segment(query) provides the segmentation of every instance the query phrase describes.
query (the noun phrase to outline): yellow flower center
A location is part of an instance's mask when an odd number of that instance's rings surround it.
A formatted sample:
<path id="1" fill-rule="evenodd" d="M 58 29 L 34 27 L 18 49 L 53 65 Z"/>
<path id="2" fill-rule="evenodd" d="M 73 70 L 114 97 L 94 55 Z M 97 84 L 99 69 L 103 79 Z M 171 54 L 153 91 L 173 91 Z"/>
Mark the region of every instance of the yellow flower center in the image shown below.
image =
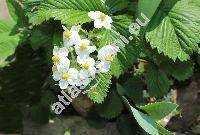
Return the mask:
<path id="1" fill-rule="evenodd" d="M 69 31 L 65 32 L 67 31 L 64 32 L 64 36 L 67 40 L 68 39 L 71 37 L 71 32 Z"/>
<path id="2" fill-rule="evenodd" d="M 52 68 L 53 73 L 54 72 L 57 72 L 58 71 L 57 66 L 54 65 Z"/>
<path id="3" fill-rule="evenodd" d="M 52 61 L 55 62 L 59 62 L 60 61 L 60 57 L 58 55 L 54 55 L 52 58 Z"/>
<path id="4" fill-rule="evenodd" d="M 113 57 L 111 55 L 107 54 L 108 55 L 104 55 L 106 56 L 104 57 L 106 61 L 110 62 L 110 64 L 113 60 Z"/>
<path id="5" fill-rule="evenodd" d="M 62 75 L 62 79 L 65 80 L 69 79 L 70 75 L 67 73 L 63 73 Z"/>
<path id="6" fill-rule="evenodd" d="M 97 89 L 95 88 L 91 88 L 90 91 L 92 94 L 97 94 Z"/>
<path id="7" fill-rule="evenodd" d="M 87 69 L 89 68 L 89 64 L 86 62 L 85 61 L 82 65 L 82 68 Z"/>
<path id="8" fill-rule="evenodd" d="M 103 13 L 102 12 L 99 16 L 99 17 L 101 21 L 105 21 L 107 15 Z"/>
<path id="9" fill-rule="evenodd" d="M 80 49 L 82 50 L 86 50 L 87 48 L 87 44 L 83 43 L 80 45 Z"/>

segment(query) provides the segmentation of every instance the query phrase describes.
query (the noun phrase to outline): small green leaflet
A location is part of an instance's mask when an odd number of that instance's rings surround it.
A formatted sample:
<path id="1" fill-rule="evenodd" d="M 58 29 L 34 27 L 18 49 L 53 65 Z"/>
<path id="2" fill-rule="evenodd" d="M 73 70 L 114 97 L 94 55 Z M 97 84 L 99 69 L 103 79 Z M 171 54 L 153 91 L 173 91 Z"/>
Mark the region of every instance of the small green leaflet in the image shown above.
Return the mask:
<path id="1" fill-rule="evenodd" d="M 166 117 L 174 111 L 175 111 L 178 106 L 178 105 L 173 103 L 167 102 L 158 102 L 154 103 L 148 104 L 144 106 L 140 106 L 141 109 L 145 111 L 156 121 L 158 121 Z"/>

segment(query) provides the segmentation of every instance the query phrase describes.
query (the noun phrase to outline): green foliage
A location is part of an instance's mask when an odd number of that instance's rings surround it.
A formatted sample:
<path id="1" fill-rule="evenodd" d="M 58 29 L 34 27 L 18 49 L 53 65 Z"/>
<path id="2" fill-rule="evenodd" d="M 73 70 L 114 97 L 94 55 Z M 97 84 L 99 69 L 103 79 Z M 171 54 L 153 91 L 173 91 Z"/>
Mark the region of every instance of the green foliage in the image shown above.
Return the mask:
<path id="1" fill-rule="evenodd" d="M 98 82 L 98 84 L 96 88 L 96 92 L 94 92 L 90 91 L 88 94 L 88 96 L 93 102 L 98 103 L 103 103 L 105 98 L 107 97 L 107 93 L 108 93 L 109 86 L 111 83 L 111 74 L 109 73 L 104 74 L 100 73 L 96 76 L 95 81 L 96 82 Z"/>
<path id="2" fill-rule="evenodd" d="M 10 15 L 11 15 L 12 19 L 16 22 L 17 22 L 18 27 L 23 27 L 27 25 L 27 21 L 28 21 L 26 17 L 25 18 L 25 14 L 21 4 L 20 1 L 16 0 L 6 0 Z"/>
<path id="3" fill-rule="evenodd" d="M 140 14 L 144 14 L 150 21 L 151 19 L 155 13 L 162 0 L 150 0 L 152 1 L 144 0 L 139 0 L 138 4 L 138 8 L 136 14 L 136 15 L 139 20 L 144 20 L 144 18 L 140 16 L 142 15 Z M 145 27 L 141 28 L 143 29 L 147 27 L 146 25 Z M 142 29 L 141 32 L 144 32 Z"/>
<path id="4" fill-rule="evenodd" d="M 130 111 L 138 123 L 145 131 L 151 135 L 159 135 L 158 130 L 156 124 L 152 118 L 146 114 L 142 113 L 144 112 L 139 111 L 135 108 L 131 106 L 126 98 L 123 98 L 125 103 L 127 107 Z"/>
<path id="5" fill-rule="evenodd" d="M 147 71 L 147 73 L 145 77 L 146 79 L 147 88 L 148 88 L 150 96 L 159 97 L 161 97 L 167 94 L 169 90 L 170 86 L 169 81 L 166 74 L 162 71 L 154 67 L 150 67 Z"/>
<path id="6" fill-rule="evenodd" d="M 115 44 L 119 46 L 120 48 L 120 52 L 114 60 L 111 66 L 111 72 L 115 77 L 119 78 L 119 76 L 123 74 L 132 66 L 135 61 L 136 63 L 139 54 L 138 49 L 136 46 L 138 45 L 138 40 L 135 39 L 127 44 L 125 41 L 129 40 L 128 37 L 130 33 L 128 32 L 129 28 L 130 23 L 131 25 L 132 20 L 130 16 L 129 17 L 125 16 L 117 16 L 113 17 L 114 22 L 113 25 L 113 29 L 110 31 L 105 30 L 100 33 L 101 35 L 101 39 L 104 39 L 100 41 L 100 46 L 102 46 L 110 44 Z"/>
<path id="7" fill-rule="evenodd" d="M 148 104 L 144 106 L 140 106 L 140 108 L 148 113 L 154 120 L 158 121 L 164 118 L 170 114 L 174 111 L 176 110 L 177 106 L 176 104 L 165 102 L 158 102 L 154 103 Z"/>
<path id="8" fill-rule="evenodd" d="M 163 135 L 175 135 L 175 133 L 169 131 L 159 124 L 157 124 L 157 128 L 158 128 L 160 134 Z"/>
<path id="9" fill-rule="evenodd" d="M 1 116 L 6 117 L 10 117 L 11 124 L 17 128 L 21 128 L 21 112 L 17 107 L 22 104 L 23 107 L 29 105 L 31 118 L 38 123 L 47 123 L 51 115 L 50 106 L 55 100 L 55 95 L 60 91 L 56 87 L 55 82 L 49 79 L 50 75 L 51 62 L 52 53 L 54 46 L 63 47 L 63 30 L 61 26 L 63 24 L 68 27 L 77 25 L 81 25 L 80 36 L 91 40 L 93 45 L 100 47 L 115 44 L 120 48 L 120 52 L 116 56 L 111 65 L 111 71 L 108 73 L 98 73 L 93 81 L 88 87 L 90 88 L 97 83 L 97 86 L 89 90 L 88 96 L 93 102 L 98 104 L 96 112 L 102 117 L 108 119 L 112 119 L 118 117 L 118 127 L 122 135 L 130 135 L 134 134 L 143 135 L 149 134 L 154 135 L 173 135 L 173 133 L 167 130 L 156 122 L 164 118 L 176 110 L 177 105 L 172 103 L 155 101 L 155 103 L 147 104 L 142 92 L 146 88 L 150 96 L 160 100 L 168 93 L 172 84 L 168 78 L 182 81 L 190 78 L 195 70 L 196 59 L 198 59 L 200 36 L 200 4 L 199 0 L 139 0 L 137 1 L 125 0 L 27 0 L 22 2 L 19 0 L 7 0 L 8 7 L 12 20 L 0 20 L 0 102 L 0 110 L 7 110 L 8 114 L 4 114 L 0 111 Z M 93 28 L 93 23 L 88 14 L 89 11 L 100 11 L 110 16 L 113 21 L 111 30 Z M 151 20 L 146 26 L 142 27 L 139 35 L 131 35 L 128 28 L 138 19 L 142 20 L 141 12 Z M 133 118 L 128 119 L 124 113 L 123 100 Z M 71 63 L 75 68 L 78 64 L 73 58 L 73 53 L 70 52 L 70 57 Z M 0 125 L 0 130 L 9 127 L 6 125 Z M 12 116 L 12 111 L 16 111 L 16 120 Z M 9 119 L 0 118 L 0 124 Z M 96 60 L 96 52 L 91 54 Z M 20 127 L 12 123 L 19 123 Z M 56 89 L 53 93 L 51 88 Z M 4 108 L 11 105 L 13 105 L 9 108 Z"/>
<path id="10" fill-rule="evenodd" d="M 102 1 L 90 0 L 78 0 L 75 2 L 72 0 L 65 0 L 67 1 L 59 0 L 47 0 L 43 2 L 42 2 L 40 6 L 38 11 L 30 17 L 30 22 L 34 24 L 41 24 L 43 21 L 48 20 L 51 18 L 53 18 L 56 20 L 60 20 L 62 23 L 63 24 L 73 25 L 78 24 L 82 24 L 88 22 L 92 21 L 91 20 L 88 16 L 88 11 L 94 11 L 96 10 L 105 11 L 105 6 L 100 2 Z"/>
<path id="11" fill-rule="evenodd" d="M 35 50 L 40 48 L 43 47 L 52 45 L 53 40 L 53 36 L 54 32 L 53 27 L 52 27 L 47 24 L 45 25 L 46 24 L 39 26 L 35 28 L 32 32 L 32 34 L 30 38 L 30 42 L 33 49 Z M 52 29 L 52 31 L 48 30 L 51 29 Z"/>
<path id="12" fill-rule="evenodd" d="M 146 0 L 139 0 L 138 4 L 137 15 L 138 18 L 141 19 L 141 13 L 145 14 L 149 19 L 151 19 L 155 13 L 162 0 L 154 0 L 150 1 Z"/>
<path id="13" fill-rule="evenodd" d="M 143 131 L 141 127 L 137 124 L 137 122 L 133 120 L 133 118 L 128 115 L 129 116 L 125 115 L 120 116 L 117 120 L 117 126 L 121 135 L 133 135 L 131 134 L 138 135 L 149 135 L 144 131 Z"/>
<path id="14" fill-rule="evenodd" d="M 193 53 L 199 51 L 199 48 L 197 43 L 200 41 L 200 18 L 199 16 L 200 12 L 200 8 L 195 4 L 184 1 L 180 1 L 176 3 L 175 2 L 174 0 L 169 0 L 167 1 L 163 1 L 157 12 L 156 16 L 152 18 L 151 22 L 148 27 L 146 35 L 146 39 L 149 41 L 152 48 L 157 48 L 158 52 L 162 53 L 175 61 L 177 59 L 184 61 L 188 60 Z"/>
<path id="15" fill-rule="evenodd" d="M 109 119 L 114 118 L 118 116 L 119 116 L 123 109 L 123 106 L 122 101 L 118 94 L 113 90 L 112 90 L 105 100 L 105 102 L 101 105 L 99 105 L 98 110 L 101 117 Z"/>
<path id="16" fill-rule="evenodd" d="M 169 74 L 172 76 L 176 79 L 180 81 L 186 80 L 187 79 L 193 75 L 194 65 L 195 64 L 191 61 L 183 62 L 178 61 L 175 63 L 171 61 L 163 61 L 160 66 L 163 69 Z"/>
<path id="17" fill-rule="evenodd" d="M 143 88 L 145 85 L 143 81 L 137 77 L 133 76 L 132 78 L 127 79 L 127 80 L 123 85 L 117 84 L 117 89 L 120 94 L 121 95 L 129 97 L 131 99 L 135 102 L 139 102 L 141 101 L 143 97 L 143 92 L 142 94 Z"/>
<path id="18" fill-rule="evenodd" d="M 11 33 L 15 25 L 15 22 L 11 21 L 4 20 L 0 20 L 0 60 L 5 60 L 6 58 L 14 53 L 16 48 L 17 47 L 20 40 L 20 36 L 19 34 L 15 35 L 11 35 Z"/>
<path id="19" fill-rule="evenodd" d="M 108 8 L 108 10 L 110 13 L 114 13 L 123 9 L 126 9 L 128 5 L 130 2 L 127 0 L 103 0 L 105 1 L 105 4 Z"/>

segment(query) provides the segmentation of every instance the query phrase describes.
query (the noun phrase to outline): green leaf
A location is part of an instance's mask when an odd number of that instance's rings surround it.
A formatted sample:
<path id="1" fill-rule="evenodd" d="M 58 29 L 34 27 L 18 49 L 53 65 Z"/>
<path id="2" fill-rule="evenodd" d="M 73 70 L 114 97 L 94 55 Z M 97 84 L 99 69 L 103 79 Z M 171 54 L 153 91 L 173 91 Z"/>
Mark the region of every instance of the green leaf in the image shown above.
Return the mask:
<path id="1" fill-rule="evenodd" d="M 120 116 L 117 120 L 117 127 L 121 135 L 148 135 L 137 123 L 137 121 L 133 120 L 133 118 L 128 115 L 124 115 Z"/>
<path id="2" fill-rule="evenodd" d="M 27 23 L 28 21 L 26 17 L 25 18 L 25 14 L 23 9 L 21 5 L 20 5 L 21 3 L 17 0 L 6 0 L 8 9 L 9 9 L 9 12 L 12 18 L 16 23 L 17 21 L 18 26 L 20 27 L 24 27 Z"/>
<path id="3" fill-rule="evenodd" d="M 158 121 L 166 117 L 174 111 L 175 111 L 178 106 L 177 104 L 166 102 L 158 102 L 154 103 L 148 104 L 144 106 L 140 106 L 141 109 L 145 111 L 156 121 Z"/>
<path id="4" fill-rule="evenodd" d="M 44 85 L 46 77 L 48 73 L 48 66 L 45 65 L 43 57 L 41 57 L 42 52 L 41 51 L 35 51 L 33 52 L 32 48 L 28 45 L 24 45 L 18 47 L 15 54 L 15 58 L 16 60 L 10 64 L 10 66 L 2 68 L 4 69 L 0 71 L 0 87 L 2 88 L 0 93 L 0 97 L 2 97 L 1 103 L 14 104 L 31 104 L 36 103 L 41 100 L 40 99 L 42 86 L 44 89 Z"/>
<path id="5" fill-rule="evenodd" d="M 105 3 L 108 8 L 108 10 L 110 13 L 114 13 L 123 9 L 124 9 L 128 7 L 129 1 L 127 0 L 106 0 L 106 2 Z"/>
<path id="6" fill-rule="evenodd" d="M 152 118 L 145 114 L 139 111 L 130 105 L 127 99 L 125 97 L 123 98 L 126 105 L 129 109 L 132 114 L 138 123 L 145 131 L 151 135 L 159 135 L 156 123 L 154 122 Z"/>
<path id="7" fill-rule="evenodd" d="M 109 93 L 109 94 L 105 100 L 105 102 L 101 105 L 98 106 L 98 111 L 100 116 L 104 118 L 111 119 L 117 117 L 119 114 L 120 116 L 121 111 L 123 110 L 123 106 L 121 98 L 119 97 L 117 93 L 113 90 Z"/>
<path id="8" fill-rule="evenodd" d="M 142 20 L 141 17 L 141 13 L 142 13 L 150 19 L 152 18 L 160 4 L 162 0 L 150 0 L 152 1 L 146 0 L 139 0 L 138 5 L 137 14 L 137 18 Z"/>
<path id="9" fill-rule="evenodd" d="M 94 103 L 99 103 L 97 104 L 103 103 L 104 100 L 107 96 L 108 91 L 109 87 L 109 86 L 111 83 L 111 74 L 109 73 L 104 74 L 100 73 L 96 75 L 95 81 L 99 83 L 98 84 L 96 88 L 96 92 L 89 91 L 88 96 Z"/>
<path id="10" fill-rule="evenodd" d="M 67 131 L 66 130 L 64 135 L 71 135 L 71 133 L 69 129 Z"/>
<path id="11" fill-rule="evenodd" d="M 149 96 L 161 97 L 167 94 L 169 90 L 170 84 L 169 86 L 169 81 L 165 73 L 162 71 L 152 67 L 148 71 L 147 69 L 147 73 L 145 77 L 146 77 L 146 82 L 149 94 L 151 95 Z"/>
<path id="12" fill-rule="evenodd" d="M 179 81 L 182 81 L 187 79 L 193 75 L 194 65 L 195 64 L 191 61 L 183 62 L 178 61 L 174 62 L 170 61 L 166 61 L 166 62 L 161 63 L 160 67 L 164 70 L 169 74 L 173 76 L 173 77 Z"/>
<path id="13" fill-rule="evenodd" d="M 157 122 L 157 127 L 160 134 L 163 135 L 175 135 L 175 133 L 174 133 L 170 131 L 169 131 L 159 124 Z"/>
<path id="14" fill-rule="evenodd" d="M 15 35 L 12 35 L 10 34 L 15 24 L 13 21 L 1 20 L 0 23 L 0 60 L 2 60 L 6 59 L 6 58 L 14 53 L 16 48 L 18 45 L 20 40 L 20 36 L 19 34 Z"/>
<path id="15" fill-rule="evenodd" d="M 151 47 L 153 48 L 157 48 L 158 52 L 162 53 L 175 61 L 177 59 L 184 61 L 188 60 L 193 53 L 199 51 L 199 48 L 197 43 L 200 42 L 200 9 L 197 5 L 190 3 L 187 1 L 180 1 L 176 3 L 177 0 L 176 1 L 172 0 L 167 0 L 169 1 L 163 1 L 156 15 L 152 19 L 147 29 L 146 38 L 148 42 L 150 42 Z"/>
<path id="16" fill-rule="evenodd" d="M 44 47 L 52 45 L 53 40 L 52 40 L 54 32 L 53 25 L 52 27 L 50 23 L 46 23 L 48 24 L 44 24 L 37 27 L 32 31 L 30 39 L 32 48 L 35 50 L 41 48 L 39 47 Z"/>
<path id="17" fill-rule="evenodd" d="M 106 8 L 102 3 L 101 1 L 97 0 L 75 0 L 77 1 L 71 0 L 47 0 L 43 2 L 40 4 L 39 9 L 36 14 L 30 17 L 30 22 L 37 25 L 38 24 L 40 24 L 45 21 L 51 19 L 49 18 L 54 18 L 54 20 L 60 20 L 62 24 L 73 25 L 81 24 L 92 21 L 88 16 L 88 12 L 91 11 L 97 11 L 95 10 L 104 11 L 105 13 Z"/>
<path id="18" fill-rule="evenodd" d="M 123 86 L 126 91 L 126 96 L 133 100 L 134 102 L 141 101 L 141 100 L 143 97 L 143 93 L 142 93 L 144 85 L 145 85 L 142 80 L 137 77 L 135 77 L 135 76 L 131 78 L 126 81 L 123 85 Z"/>
<path id="19" fill-rule="evenodd" d="M 150 0 L 152 1 L 146 0 L 139 0 L 138 4 L 138 8 L 136 14 L 137 19 L 138 19 L 142 22 L 144 22 L 144 18 L 143 15 L 145 15 L 150 21 L 151 19 L 155 13 L 160 4 L 162 0 Z M 144 33 L 146 28 L 147 28 L 148 24 L 145 26 L 141 27 L 142 30 L 139 30 Z"/>
<path id="20" fill-rule="evenodd" d="M 43 0 L 25 0 L 21 3 L 23 3 L 24 9 L 26 16 L 31 17 L 34 13 L 34 12 L 38 11 L 37 10 L 36 6 L 37 8 L 41 3 Z"/>
<path id="21" fill-rule="evenodd" d="M 123 86 L 118 83 L 116 85 L 118 94 L 121 96 L 125 96 L 126 95 L 126 91 Z"/>

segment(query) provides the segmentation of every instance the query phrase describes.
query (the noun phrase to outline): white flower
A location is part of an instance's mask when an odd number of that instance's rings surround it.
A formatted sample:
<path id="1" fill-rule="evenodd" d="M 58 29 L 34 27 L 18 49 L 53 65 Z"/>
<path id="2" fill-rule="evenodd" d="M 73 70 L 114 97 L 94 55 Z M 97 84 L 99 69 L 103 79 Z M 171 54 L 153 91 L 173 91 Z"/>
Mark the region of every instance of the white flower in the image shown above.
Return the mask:
<path id="1" fill-rule="evenodd" d="M 69 85 L 73 85 L 74 86 L 77 81 L 78 75 L 79 74 L 78 70 L 74 68 L 71 68 L 67 71 L 63 71 L 61 75 L 61 80 L 59 81 L 59 85 L 61 89 L 67 89 Z"/>
<path id="2" fill-rule="evenodd" d="M 96 50 L 96 46 L 90 46 L 90 41 L 86 39 L 82 39 L 76 46 L 75 44 L 75 50 L 77 55 L 83 58 L 85 58 L 89 57 L 89 54 L 94 52 Z"/>
<path id="3" fill-rule="evenodd" d="M 52 75 L 54 80 L 57 81 L 59 81 L 61 78 L 61 72 L 57 69 L 59 68 L 55 65 L 54 64 L 52 68 L 53 74 L 54 75 Z"/>
<path id="4" fill-rule="evenodd" d="M 86 86 L 91 82 L 92 78 L 89 73 L 88 71 L 84 70 L 80 70 L 79 74 L 78 81 L 76 84 L 78 85 L 76 86 Z"/>
<path id="5" fill-rule="evenodd" d="M 88 14 L 89 17 L 93 20 L 94 20 L 94 27 L 99 29 L 100 28 L 105 27 L 107 29 L 111 29 L 111 23 L 113 22 L 111 17 L 99 11 L 90 11 Z"/>
<path id="6" fill-rule="evenodd" d="M 97 68 L 99 72 L 104 73 L 108 72 L 110 69 L 110 63 L 102 61 L 97 65 Z"/>
<path id="7" fill-rule="evenodd" d="M 120 53 L 120 51 L 119 47 L 118 47 L 114 45 L 107 45 L 103 47 L 98 51 L 98 59 L 105 62 L 110 63 L 112 62 L 114 58 L 117 54 L 119 51 Z"/>
<path id="8" fill-rule="evenodd" d="M 101 62 L 97 65 L 97 69 L 98 68 L 100 72 L 105 73 L 109 71 L 111 62 L 112 62 L 114 58 L 120 50 L 119 51 L 119 47 L 112 45 L 108 45 L 103 47 L 98 51 L 98 58 Z"/>
<path id="9" fill-rule="evenodd" d="M 67 57 L 69 52 L 67 48 L 65 47 L 62 48 L 54 47 L 53 51 L 53 55 L 52 60 L 57 67 L 58 68 L 69 68 L 70 64 L 70 61 Z"/>
<path id="10" fill-rule="evenodd" d="M 89 75 L 94 76 L 95 76 L 96 72 L 95 64 L 95 60 L 94 59 L 89 57 L 90 58 L 82 59 L 78 56 L 77 58 L 77 62 L 81 65 L 82 69 L 89 72 Z"/>
<path id="11" fill-rule="evenodd" d="M 73 45 L 77 44 L 81 39 L 78 33 L 79 32 L 79 28 L 76 26 L 72 26 L 71 30 L 69 30 L 71 31 L 67 30 L 67 28 L 63 26 L 63 27 L 65 31 L 63 33 L 63 37 L 64 45 L 69 48 L 70 47 Z"/>

